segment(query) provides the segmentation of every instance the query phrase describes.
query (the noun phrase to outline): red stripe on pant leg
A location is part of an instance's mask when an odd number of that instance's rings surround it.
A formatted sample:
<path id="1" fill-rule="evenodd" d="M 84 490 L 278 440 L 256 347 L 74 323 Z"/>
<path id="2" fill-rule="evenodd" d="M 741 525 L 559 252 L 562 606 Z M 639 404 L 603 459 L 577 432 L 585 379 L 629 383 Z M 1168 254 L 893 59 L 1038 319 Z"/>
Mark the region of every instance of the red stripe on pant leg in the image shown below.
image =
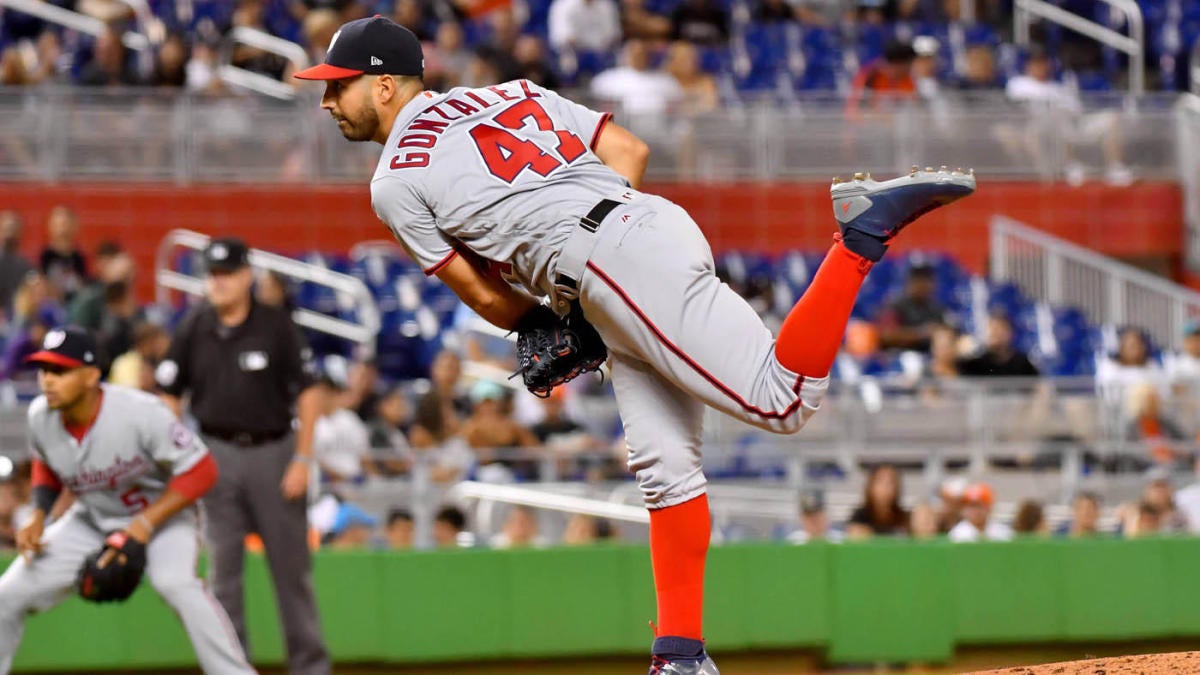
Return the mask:
<path id="1" fill-rule="evenodd" d="M 589 260 L 586 267 L 593 272 L 612 290 L 616 293 L 633 313 L 638 317 L 663 345 L 713 386 L 735 402 L 746 411 L 767 419 L 783 419 L 792 415 L 802 403 L 799 394 L 805 375 L 799 375 L 793 390 L 798 396 L 784 411 L 765 411 L 749 403 L 733 390 L 691 358 L 680 348 L 667 338 L 615 281 Z"/>

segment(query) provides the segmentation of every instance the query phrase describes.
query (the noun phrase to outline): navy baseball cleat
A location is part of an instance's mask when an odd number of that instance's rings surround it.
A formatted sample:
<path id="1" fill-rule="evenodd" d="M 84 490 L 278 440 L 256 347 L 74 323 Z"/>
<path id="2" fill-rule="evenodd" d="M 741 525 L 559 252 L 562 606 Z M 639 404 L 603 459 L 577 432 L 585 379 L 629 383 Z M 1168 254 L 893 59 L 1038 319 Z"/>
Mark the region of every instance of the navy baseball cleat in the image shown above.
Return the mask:
<path id="1" fill-rule="evenodd" d="M 708 655 L 704 654 L 701 660 L 690 659 L 670 661 L 654 655 L 648 675 L 719 675 L 719 671 L 715 663 Z"/>
<path id="2" fill-rule="evenodd" d="M 855 174 L 853 180 L 845 181 L 835 177 L 831 190 L 835 216 L 847 241 L 859 235 L 851 235 L 849 231 L 853 230 L 885 243 L 921 215 L 971 194 L 976 190 L 976 181 L 973 171 L 949 170 L 944 166 L 936 171 L 929 167 L 923 171 L 914 166 L 908 175 L 880 182 L 871 179 L 870 174 Z"/>
<path id="3" fill-rule="evenodd" d="M 720 675 L 717 666 L 705 651 L 703 641 L 673 636 L 660 636 L 655 639 L 651 650 L 653 655 L 648 675 Z"/>

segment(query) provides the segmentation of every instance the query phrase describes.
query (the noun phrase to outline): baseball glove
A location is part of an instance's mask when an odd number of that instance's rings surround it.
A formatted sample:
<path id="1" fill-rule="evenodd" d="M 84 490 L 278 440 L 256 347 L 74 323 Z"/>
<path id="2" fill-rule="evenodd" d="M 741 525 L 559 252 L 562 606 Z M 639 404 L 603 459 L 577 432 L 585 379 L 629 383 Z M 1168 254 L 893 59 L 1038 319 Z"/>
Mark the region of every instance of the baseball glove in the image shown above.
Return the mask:
<path id="1" fill-rule="evenodd" d="M 584 373 L 596 370 L 607 360 L 607 350 L 597 331 L 584 317 L 577 302 L 567 316 L 562 319 L 547 307 L 538 307 L 525 316 L 518 327 L 517 349 L 520 369 L 513 375 L 522 375 L 525 387 L 538 397 L 547 398 L 555 387 L 565 383 Z"/>
<path id="2" fill-rule="evenodd" d="M 103 547 L 86 558 L 77 575 L 76 590 L 84 600 L 99 603 L 128 600 L 140 583 L 146 566 L 146 546 L 125 533 L 119 531 L 109 534 Z"/>

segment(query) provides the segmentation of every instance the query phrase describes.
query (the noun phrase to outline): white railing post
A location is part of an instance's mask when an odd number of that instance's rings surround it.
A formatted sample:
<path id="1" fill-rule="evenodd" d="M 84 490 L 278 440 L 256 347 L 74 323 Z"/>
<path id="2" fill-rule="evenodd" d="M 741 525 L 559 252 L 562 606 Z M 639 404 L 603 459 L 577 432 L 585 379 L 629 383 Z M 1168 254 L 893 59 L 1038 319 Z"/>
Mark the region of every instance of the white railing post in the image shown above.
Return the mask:
<path id="1" fill-rule="evenodd" d="M 1062 257 L 1053 251 L 1048 251 L 1044 256 L 1044 267 L 1045 275 L 1043 280 L 1047 302 L 1053 305 L 1062 303 L 1063 297 Z"/>

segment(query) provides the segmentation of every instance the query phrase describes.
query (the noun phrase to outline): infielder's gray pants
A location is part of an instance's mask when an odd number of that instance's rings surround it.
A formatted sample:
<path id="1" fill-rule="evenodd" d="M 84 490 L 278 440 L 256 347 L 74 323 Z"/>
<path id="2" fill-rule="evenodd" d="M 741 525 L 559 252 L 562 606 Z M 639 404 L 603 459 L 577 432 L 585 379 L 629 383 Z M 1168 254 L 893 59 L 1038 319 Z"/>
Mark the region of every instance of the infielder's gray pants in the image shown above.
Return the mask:
<path id="1" fill-rule="evenodd" d="M 290 436 L 257 447 L 240 447 L 212 437 L 204 438 L 219 467 L 219 481 L 202 501 L 205 518 L 205 532 L 210 553 L 209 577 L 216 597 L 225 608 L 243 645 L 249 654 L 244 614 L 243 569 L 245 536 L 255 531 L 262 539 L 272 578 L 286 643 L 289 671 L 294 675 L 326 675 L 332 670 L 324 644 L 311 579 L 311 556 L 307 544 L 307 516 L 305 500 L 284 500 L 281 489 L 282 478 L 294 455 L 294 438 Z"/>

